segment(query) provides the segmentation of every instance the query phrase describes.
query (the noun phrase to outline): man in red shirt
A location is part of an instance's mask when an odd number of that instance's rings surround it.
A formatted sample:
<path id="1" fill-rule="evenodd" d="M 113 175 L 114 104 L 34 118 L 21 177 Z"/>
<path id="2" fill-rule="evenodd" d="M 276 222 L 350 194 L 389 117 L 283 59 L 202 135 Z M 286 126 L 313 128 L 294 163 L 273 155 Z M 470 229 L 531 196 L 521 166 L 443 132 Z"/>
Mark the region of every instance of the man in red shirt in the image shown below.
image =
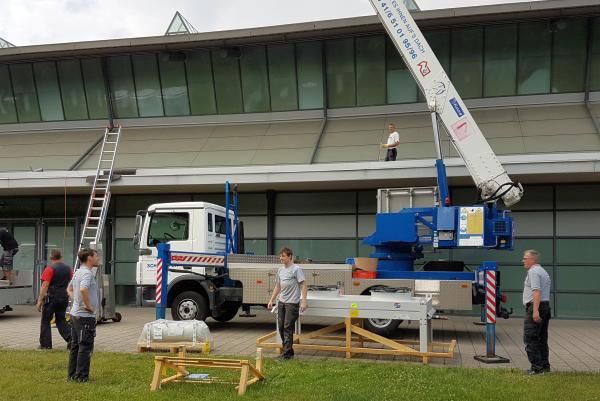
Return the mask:
<path id="1" fill-rule="evenodd" d="M 65 317 L 68 300 L 67 287 L 73 275 L 71 267 L 63 263 L 61 251 L 57 249 L 52 249 L 50 257 L 51 264 L 46 267 L 41 276 L 42 284 L 36 306 L 39 312 L 42 312 L 39 343 L 40 343 L 39 349 L 52 349 L 51 322 L 53 315 L 55 318 L 55 322 L 60 334 L 65 341 L 70 345 L 71 333 L 70 325 L 66 321 Z"/>

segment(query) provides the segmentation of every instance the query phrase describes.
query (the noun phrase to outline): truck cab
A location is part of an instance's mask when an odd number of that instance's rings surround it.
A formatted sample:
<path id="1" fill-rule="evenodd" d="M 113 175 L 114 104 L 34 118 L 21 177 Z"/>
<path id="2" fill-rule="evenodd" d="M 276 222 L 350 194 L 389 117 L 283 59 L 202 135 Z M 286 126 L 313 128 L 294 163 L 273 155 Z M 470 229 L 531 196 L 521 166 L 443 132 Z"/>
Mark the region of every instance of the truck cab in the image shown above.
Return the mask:
<path id="1" fill-rule="evenodd" d="M 173 249 L 183 252 L 203 253 L 209 255 L 224 255 L 226 247 L 226 228 L 225 207 L 205 202 L 177 202 L 171 203 L 152 204 L 147 210 L 137 212 L 134 238 L 134 244 L 138 249 L 139 255 L 136 267 L 136 278 L 138 299 L 144 304 L 153 304 L 156 282 L 157 244 L 169 242 Z M 218 266 L 183 267 L 178 270 L 175 265 L 169 275 L 169 284 L 170 290 L 176 282 L 181 281 L 181 276 L 191 276 L 198 278 L 207 275 L 217 275 Z M 233 222 L 234 215 L 231 211 L 229 221 Z"/>

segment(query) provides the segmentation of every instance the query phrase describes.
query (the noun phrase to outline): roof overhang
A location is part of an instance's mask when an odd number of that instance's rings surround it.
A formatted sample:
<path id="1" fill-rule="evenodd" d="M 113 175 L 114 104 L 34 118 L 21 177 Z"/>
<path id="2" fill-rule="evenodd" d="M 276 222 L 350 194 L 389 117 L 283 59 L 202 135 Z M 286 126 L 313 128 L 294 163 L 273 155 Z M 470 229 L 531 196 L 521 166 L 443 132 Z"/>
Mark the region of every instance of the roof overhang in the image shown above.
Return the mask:
<path id="1" fill-rule="evenodd" d="M 86 56 L 138 52 L 163 51 L 175 51 L 200 47 L 220 47 L 237 46 L 254 43 L 278 43 L 337 36 L 366 34 L 375 32 L 384 33 L 383 28 L 375 15 L 340 19 L 309 22 L 264 27 L 171 36 L 160 36 L 40 45 L 0 49 L 0 61 L 7 62 L 51 59 L 65 57 Z M 600 15 L 600 5 L 597 0 L 550 0 L 543 1 L 419 11 L 415 11 L 413 15 L 422 28 L 449 26 L 467 24 L 497 23 L 505 20 Z"/>
<path id="2" fill-rule="evenodd" d="M 436 180 L 435 160 L 430 159 L 382 162 L 329 163 L 324 164 L 197 168 L 137 169 L 134 175 L 124 175 L 113 183 L 112 190 L 114 194 L 197 192 L 211 192 L 220 191 L 224 182 L 228 180 L 240 185 L 242 191 L 284 190 L 369 189 L 394 186 L 434 185 Z M 500 156 L 499 159 L 513 180 L 524 183 L 597 182 L 600 178 L 600 152 L 564 153 Z M 38 195 L 61 194 L 66 191 L 70 194 L 87 194 L 91 186 L 85 180 L 95 172 L 87 171 L 18 172 L 0 174 L 0 195 Z M 461 158 L 447 158 L 445 162 L 451 185 L 472 185 L 472 181 Z"/>

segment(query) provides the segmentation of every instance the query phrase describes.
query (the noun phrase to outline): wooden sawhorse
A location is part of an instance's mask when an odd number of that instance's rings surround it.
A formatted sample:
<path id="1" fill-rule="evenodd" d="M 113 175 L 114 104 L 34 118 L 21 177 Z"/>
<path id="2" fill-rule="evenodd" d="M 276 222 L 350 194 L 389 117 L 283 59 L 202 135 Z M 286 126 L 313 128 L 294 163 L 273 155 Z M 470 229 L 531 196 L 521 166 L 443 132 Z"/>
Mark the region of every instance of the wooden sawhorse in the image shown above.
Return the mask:
<path id="1" fill-rule="evenodd" d="M 219 359 L 207 358 L 195 358 L 163 356 L 155 356 L 155 367 L 152 381 L 150 387 L 151 391 L 155 391 L 161 388 L 161 385 L 172 382 L 213 383 L 222 383 L 237 384 L 238 395 L 243 395 L 249 385 L 265 379 L 262 373 L 262 355 L 260 351 L 256 361 L 256 367 L 250 364 L 248 360 Z M 185 369 L 189 367 L 201 367 L 215 369 L 240 370 L 240 376 L 239 382 L 212 377 L 208 375 L 197 375 L 191 374 Z M 172 370 L 174 374 L 168 376 L 168 370 Z"/>

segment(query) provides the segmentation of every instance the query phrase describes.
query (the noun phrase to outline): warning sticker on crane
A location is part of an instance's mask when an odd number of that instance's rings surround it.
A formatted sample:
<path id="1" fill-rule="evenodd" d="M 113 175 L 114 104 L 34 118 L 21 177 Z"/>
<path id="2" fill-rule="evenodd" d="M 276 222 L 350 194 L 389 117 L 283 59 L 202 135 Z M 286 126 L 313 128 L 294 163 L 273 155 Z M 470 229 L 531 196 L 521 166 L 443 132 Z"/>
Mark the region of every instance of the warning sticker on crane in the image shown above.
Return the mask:
<path id="1" fill-rule="evenodd" d="M 484 224 L 483 207 L 461 207 L 459 215 L 459 222 L 458 245 L 461 246 L 483 246 L 484 242 Z"/>
<path id="2" fill-rule="evenodd" d="M 468 127 L 466 118 L 463 118 L 451 126 L 453 132 L 456 138 L 460 141 L 461 141 L 469 137 L 470 135 L 469 130 L 468 132 Z"/>

